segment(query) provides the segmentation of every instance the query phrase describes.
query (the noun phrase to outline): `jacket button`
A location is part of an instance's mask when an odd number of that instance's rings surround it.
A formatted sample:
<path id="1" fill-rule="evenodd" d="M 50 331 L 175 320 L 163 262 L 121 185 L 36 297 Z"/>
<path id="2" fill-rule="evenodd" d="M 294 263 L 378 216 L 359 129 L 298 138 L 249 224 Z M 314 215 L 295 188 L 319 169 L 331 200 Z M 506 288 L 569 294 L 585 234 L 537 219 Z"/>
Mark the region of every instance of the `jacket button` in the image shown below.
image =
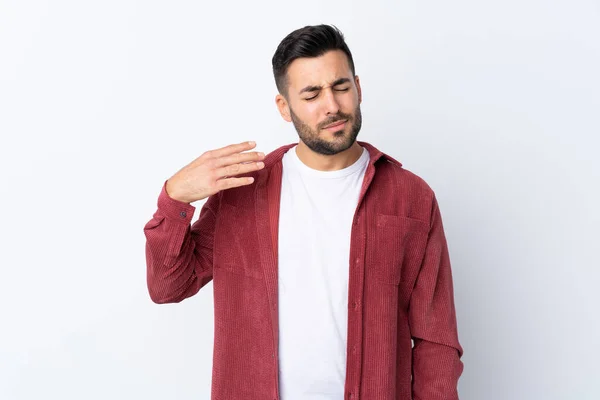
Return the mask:
<path id="1" fill-rule="evenodd" d="M 180 214 L 181 217 L 184 218 L 188 215 L 187 214 L 185 211 L 181 211 Z"/>

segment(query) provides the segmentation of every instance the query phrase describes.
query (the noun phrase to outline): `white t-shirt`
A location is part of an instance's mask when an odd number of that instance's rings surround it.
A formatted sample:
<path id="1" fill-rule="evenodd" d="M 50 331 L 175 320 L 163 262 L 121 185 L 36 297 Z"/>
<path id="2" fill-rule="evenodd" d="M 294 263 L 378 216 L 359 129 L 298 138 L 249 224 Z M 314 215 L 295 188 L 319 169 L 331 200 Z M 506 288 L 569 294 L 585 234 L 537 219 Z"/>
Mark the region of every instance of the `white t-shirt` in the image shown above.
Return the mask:
<path id="1" fill-rule="evenodd" d="M 294 146 L 282 157 L 283 169 L 279 223 L 278 258 L 279 352 L 280 391 L 282 400 L 338 400 L 344 398 L 344 389 L 346 369 L 349 257 L 351 228 L 364 176 L 369 160 L 369 153 L 365 148 L 360 158 L 352 165 L 338 171 L 320 171 L 309 168 L 298 157 Z"/>

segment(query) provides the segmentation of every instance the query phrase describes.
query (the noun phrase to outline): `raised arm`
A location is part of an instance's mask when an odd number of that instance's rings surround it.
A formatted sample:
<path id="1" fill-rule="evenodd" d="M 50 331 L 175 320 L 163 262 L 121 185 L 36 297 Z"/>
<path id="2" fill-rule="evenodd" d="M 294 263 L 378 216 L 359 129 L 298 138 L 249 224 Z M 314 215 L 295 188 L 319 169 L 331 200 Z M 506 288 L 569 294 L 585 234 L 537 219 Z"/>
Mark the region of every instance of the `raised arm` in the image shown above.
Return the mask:
<path id="1" fill-rule="evenodd" d="M 218 210 L 219 194 L 209 197 L 201 210 L 199 218 L 190 229 L 190 223 L 196 209 L 189 204 L 172 199 L 166 191 L 166 182 L 158 198 L 158 208 L 153 217 L 144 228 L 146 239 L 147 284 L 149 293 L 152 300 L 157 303 L 169 303 L 178 302 L 197 293 L 202 287 L 212 279 L 212 256 L 215 222 L 216 214 Z"/>
<path id="2" fill-rule="evenodd" d="M 212 279 L 213 246 L 215 226 L 222 190 L 253 184 L 252 177 L 234 177 L 264 168 L 264 154 L 256 152 L 242 153 L 257 146 L 254 142 L 245 142 L 206 152 L 180 170 L 165 182 L 158 200 L 158 208 L 153 217 L 144 227 L 146 240 L 147 282 L 150 298 L 157 303 L 169 303 L 178 302 L 195 294 Z M 195 208 L 189 203 L 208 198 L 201 210 L 199 219 L 190 227 Z"/>

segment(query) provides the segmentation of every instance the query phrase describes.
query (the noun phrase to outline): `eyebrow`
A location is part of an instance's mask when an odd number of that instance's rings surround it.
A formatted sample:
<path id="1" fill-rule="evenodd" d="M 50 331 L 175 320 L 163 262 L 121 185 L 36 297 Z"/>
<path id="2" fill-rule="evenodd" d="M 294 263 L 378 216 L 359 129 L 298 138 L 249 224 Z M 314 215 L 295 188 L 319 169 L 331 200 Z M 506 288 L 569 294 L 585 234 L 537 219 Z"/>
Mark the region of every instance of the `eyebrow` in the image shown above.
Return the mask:
<path id="1" fill-rule="evenodd" d="M 301 94 L 307 92 L 313 92 L 321 90 L 324 87 L 320 86 L 308 86 L 304 88 L 297 94 Z M 336 86 L 340 85 L 344 83 L 350 82 L 350 78 L 340 78 L 333 82 L 331 86 Z"/>

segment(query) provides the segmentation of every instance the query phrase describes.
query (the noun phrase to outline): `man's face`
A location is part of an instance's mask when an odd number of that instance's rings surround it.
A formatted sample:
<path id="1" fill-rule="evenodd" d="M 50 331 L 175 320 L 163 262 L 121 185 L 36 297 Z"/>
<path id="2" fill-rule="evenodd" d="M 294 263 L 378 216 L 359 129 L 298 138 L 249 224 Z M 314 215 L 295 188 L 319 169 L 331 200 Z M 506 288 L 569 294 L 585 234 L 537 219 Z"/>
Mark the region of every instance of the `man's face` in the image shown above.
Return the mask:
<path id="1" fill-rule="evenodd" d="M 353 145 L 360 130 L 362 121 L 360 109 L 361 91 L 358 77 L 354 77 L 348 63 L 348 59 L 344 51 L 336 50 L 315 58 L 302 58 L 294 60 L 290 65 L 287 72 L 288 80 L 287 100 L 278 95 L 277 103 L 282 116 L 288 121 L 292 121 L 301 139 L 310 149 L 319 154 L 330 155 L 336 154 L 349 148 Z"/>

